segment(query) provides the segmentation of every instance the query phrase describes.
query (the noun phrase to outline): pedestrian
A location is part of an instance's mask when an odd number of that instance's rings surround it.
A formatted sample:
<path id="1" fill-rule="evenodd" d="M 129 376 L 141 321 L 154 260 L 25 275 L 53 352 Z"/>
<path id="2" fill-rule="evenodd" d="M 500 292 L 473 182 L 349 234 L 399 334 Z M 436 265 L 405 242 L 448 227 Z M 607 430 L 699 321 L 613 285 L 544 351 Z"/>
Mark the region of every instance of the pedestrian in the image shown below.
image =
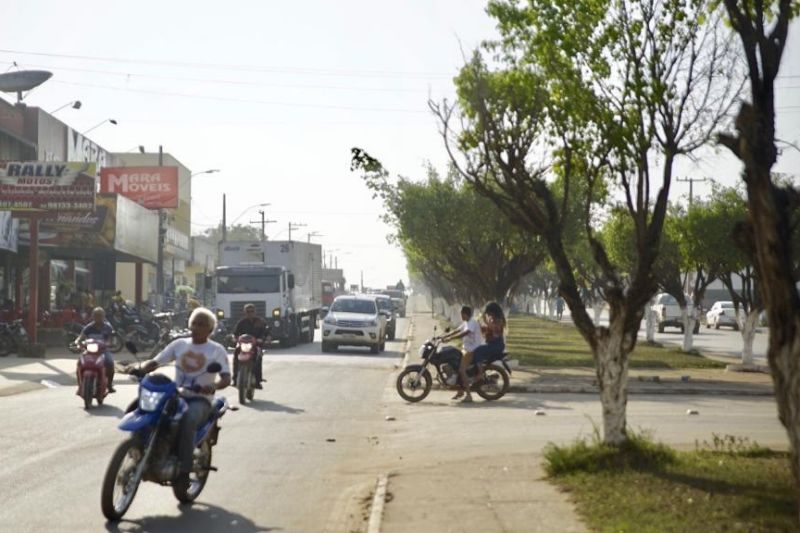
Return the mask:
<path id="1" fill-rule="evenodd" d="M 559 295 L 556 299 L 556 311 L 558 319 L 561 320 L 562 318 L 564 307 L 564 299 Z"/>

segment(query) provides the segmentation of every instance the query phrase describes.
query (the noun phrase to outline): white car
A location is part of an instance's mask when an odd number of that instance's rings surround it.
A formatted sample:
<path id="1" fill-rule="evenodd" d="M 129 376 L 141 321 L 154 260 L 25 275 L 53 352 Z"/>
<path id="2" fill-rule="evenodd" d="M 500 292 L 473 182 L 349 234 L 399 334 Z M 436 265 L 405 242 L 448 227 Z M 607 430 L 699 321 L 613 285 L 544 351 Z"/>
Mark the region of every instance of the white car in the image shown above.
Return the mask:
<path id="1" fill-rule="evenodd" d="M 341 295 L 336 297 L 322 323 L 322 352 L 330 352 L 343 345 L 369 347 L 372 353 L 376 354 L 385 349 L 386 323 L 386 317 L 380 313 L 374 295 Z"/>
<path id="2" fill-rule="evenodd" d="M 656 296 L 655 302 L 651 308 L 654 313 L 657 327 L 659 333 L 664 333 L 665 327 L 672 327 L 680 329 L 682 333 L 684 328 L 682 317 L 682 311 L 676 299 L 671 295 L 667 293 L 661 293 Z M 696 334 L 699 332 L 699 320 L 694 324 L 693 333 Z"/>
<path id="3" fill-rule="evenodd" d="M 736 319 L 736 312 L 734 304 L 732 301 L 716 301 L 706 315 L 706 327 L 709 328 L 713 325 L 715 329 L 719 329 L 720 326 L 731 326 L 735 331 L 739 329 Z"/>

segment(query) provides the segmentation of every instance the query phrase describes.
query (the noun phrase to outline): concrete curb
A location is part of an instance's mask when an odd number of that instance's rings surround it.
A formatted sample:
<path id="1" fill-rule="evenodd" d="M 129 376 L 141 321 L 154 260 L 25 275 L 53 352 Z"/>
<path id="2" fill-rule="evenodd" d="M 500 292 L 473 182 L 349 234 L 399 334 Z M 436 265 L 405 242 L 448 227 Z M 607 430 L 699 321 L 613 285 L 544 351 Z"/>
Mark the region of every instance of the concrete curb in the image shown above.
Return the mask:
<path id="1" fill-rule="evenodd" d="M 384 506 L 385 505 L 388 482 L 388 475 L 382 473 L 378 478 L 376 486 L 376 490 L 373 498 L 369 520 L 368 524 L 367 533 L 380 533 Z"/>
<path id="2" fill-rule="evenodd" d="M 407 366 L 411 350 L 414 328 L 414 320 L 412 314 L 406 336 L 406 343 L 404 349 L 404 356 L 402 364 L 400 368 L 402 369 Z"/>
<path id="3" fill-rule="evenodd" d="M 634 395 L 696 395 L 719 396 L 750 396 L 771 397 L 775 394 L 771 391 L 740 390 L 738 389 L 701 389 L 676 387 L 678 388 L 648 389 L 629 389 L 627 394 Z M 535 386 L 511 385 L 508 391 L 513 393 L 566 394 L 599 394 L 599 390 L 597 387 L 585 386 Z"/>

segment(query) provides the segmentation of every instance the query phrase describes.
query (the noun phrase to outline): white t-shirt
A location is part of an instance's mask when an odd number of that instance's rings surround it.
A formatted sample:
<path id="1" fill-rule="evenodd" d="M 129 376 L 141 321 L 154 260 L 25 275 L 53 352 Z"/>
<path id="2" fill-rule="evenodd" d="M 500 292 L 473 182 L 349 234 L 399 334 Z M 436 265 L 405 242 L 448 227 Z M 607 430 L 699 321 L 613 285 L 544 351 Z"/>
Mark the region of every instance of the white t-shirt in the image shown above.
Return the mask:
<path id="1" fill-rule="evenodd" d="M 218 362 L 222 368 L 219 374 L 230 373 L 226 349 L 218 343 L 210 340 L 201 344 L 194 344 L 190 338 L 181 338 L 172 342 L 160 353 L 153 359 L 161 365 L 175 361 L 176 373 L 176 382 L 178 386 L 189 387 L 193 385 L 207 386 L 214 383 L 217 374 L 206 372 L 206 368 L 213 362 Z M 187 391 L 185 395 L 203 397 L 212 399 L 213 395 L 200 394 Z"/>
<path id="2" fill-rule="evenodd" d="M 482 344 L 481 331 L 480 326 L 474 318 L 470 318 L 469 320 L 462 323 L 461 328 L 461 332 L 468 331 L 467 335 L 462 338 L 463 347 L 466 351 L 471 352 L 475 350 L 478 346 Z"/>

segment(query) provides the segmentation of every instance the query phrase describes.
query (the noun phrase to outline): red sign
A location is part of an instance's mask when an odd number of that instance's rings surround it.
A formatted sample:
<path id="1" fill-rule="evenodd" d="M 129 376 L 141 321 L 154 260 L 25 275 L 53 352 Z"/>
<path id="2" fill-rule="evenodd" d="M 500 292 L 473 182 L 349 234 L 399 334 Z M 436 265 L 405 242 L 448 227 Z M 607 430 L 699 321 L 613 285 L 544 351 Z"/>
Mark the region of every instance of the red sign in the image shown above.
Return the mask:
<path id="1" fill-rule="evenodd" d="M 178 168 L 173 166 L 166 167 L 113 167 L 101 168 L 100 193 L 119 193 L 148 208 L 174 208 L 178 206 Z"/>

